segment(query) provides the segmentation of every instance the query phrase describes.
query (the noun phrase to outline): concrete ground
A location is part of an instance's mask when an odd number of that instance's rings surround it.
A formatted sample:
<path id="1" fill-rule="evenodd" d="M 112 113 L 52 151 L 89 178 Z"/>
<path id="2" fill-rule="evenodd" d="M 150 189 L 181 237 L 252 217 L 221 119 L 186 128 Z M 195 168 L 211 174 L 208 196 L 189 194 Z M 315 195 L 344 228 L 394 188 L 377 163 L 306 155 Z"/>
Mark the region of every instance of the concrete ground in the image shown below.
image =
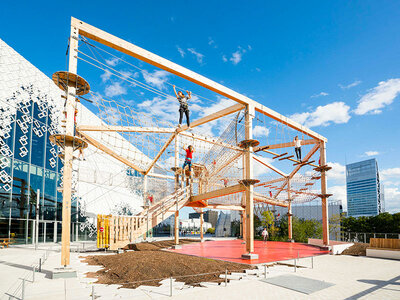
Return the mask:
<path id="1" fill-rule="evenodd" d="M 267 278 L 287 274 L 325 281 L 335 285 L 309 295 L 260 281 L 264 278 L 264 268 L 244 274 L 233 274 L 228 277 L 232 279 L 228 284 L 202 283 L 203 287 L 189 287 L 172 279 L 172 289 L 173 299 L 265 299 L 400 299 L 400 261 L 361 257 L 324 255 L 313 258 L 314 268 L 311 268 L 311 258 L 302 258 L 296 263 L 304 268 L 297 268 L 295 273 L 293 266 L 277 265 L 268 269 Z M 120 288 L 116 285 L 102 285 L 93 283 L 95 279 L 85 278 L 85 273 L 99 270 L 99 266 L 88 266 L 81 262 L 80 256 L 90 255 L 94 253 L 71 253 L 71 265 L 78 273 L 78 278 L 51 280 L 49 276 L 51 270 L 60 266 L 60 246 L 56 244 L 42 245 L 36 252 L 32 247 L 23 246 L 0 250 L 0 299 L 9 299 L 9 295 L 13 295 L 18 299 L 22 298 L 21 282 L 20 278 L 26 278 L 25 293 L 25 299 L 92 299 L 92 291 L 94 290 L 94 299 L 170 299 L 170 279 L 163 280 L 160 287 L 147 286 L 143 285 L 136 289 L 130 289 Z M 47 259 L 42 267 L 42 273 L 35 273 L 35 282 L 32 282 L 32 275 L 31 266 L 38 263 L 39 258 L 44 259 L 47 250 Z M 95 246 L 92 244 L 86 243 L 85 248 Z M 72 247 L 84 247 L 75 243 Z M 288 261 L 290 265 L 295 261 Z"/>

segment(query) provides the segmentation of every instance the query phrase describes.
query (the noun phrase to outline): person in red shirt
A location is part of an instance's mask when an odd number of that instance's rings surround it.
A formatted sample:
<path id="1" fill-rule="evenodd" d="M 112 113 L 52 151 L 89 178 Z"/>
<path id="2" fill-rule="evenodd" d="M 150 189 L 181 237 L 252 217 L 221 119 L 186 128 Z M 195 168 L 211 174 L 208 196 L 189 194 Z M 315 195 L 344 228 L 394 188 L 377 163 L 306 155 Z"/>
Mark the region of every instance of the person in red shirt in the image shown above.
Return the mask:
<path id="1" fill-rule="evenodd" d="M 183 170 L 185 170 L 185 167 L 188 166 L 189 172 L 191 172 L 192 158 L 193 158 L 192 154 L 194 153 L 194 149 L 192 145 L 189 145 L 188 148 L 183 147 L 183 148 L 186 152 L 185 162 L 184 163 L 182 167 Z"/>

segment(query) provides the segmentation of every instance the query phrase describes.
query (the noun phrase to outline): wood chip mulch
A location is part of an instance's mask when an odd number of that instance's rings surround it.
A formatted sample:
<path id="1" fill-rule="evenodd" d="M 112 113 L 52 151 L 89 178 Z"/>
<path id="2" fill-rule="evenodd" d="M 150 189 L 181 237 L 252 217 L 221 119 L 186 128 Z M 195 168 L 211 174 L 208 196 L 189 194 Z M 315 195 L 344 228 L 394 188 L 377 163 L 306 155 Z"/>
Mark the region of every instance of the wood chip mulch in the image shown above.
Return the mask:
<path id="1" fill-rule="evenodd" d="M 348 248 L 341 253 L 343 255 L 362 256 L 366 256 L 366 250 L 369 246 L 369 244 L 367 243 L 354 243 L 354 245 Z"/>
<path id="2" fill-rule="evenodd" d="M 98 278 L 97 283 L 106 284 L 119 284 L 126 288 L 136 288 L 141 285 L 159 286 L 161 280 L 172 277 L 177 281 L 183 282 L 189 285 L 197 285 L 201 282 L 221 282 L 225 281 L 218 276 L 224 274 L 226 269 L 229 272 L 243 272 L 247 269 L 254 269 L 255 267 L 248 265 L 187 255 L 165 251 L 160 249 L 174 245 L 172 241 L 159 241 L 161 242 L 143 243 L 129 245 L 129 248 L 135 250 L 119 254 L 109 255 L 96 255 L 84 257 L 83 261 L 91 265 L 100 265 L 104 268 L 96 272 L 87 273 L 88 277 Z M 193 240 L 180 240 L 180 244 L 193 242 Z M 214 273 L 205 275 L 191 276 L 186 276 L 205 273 Z"/>

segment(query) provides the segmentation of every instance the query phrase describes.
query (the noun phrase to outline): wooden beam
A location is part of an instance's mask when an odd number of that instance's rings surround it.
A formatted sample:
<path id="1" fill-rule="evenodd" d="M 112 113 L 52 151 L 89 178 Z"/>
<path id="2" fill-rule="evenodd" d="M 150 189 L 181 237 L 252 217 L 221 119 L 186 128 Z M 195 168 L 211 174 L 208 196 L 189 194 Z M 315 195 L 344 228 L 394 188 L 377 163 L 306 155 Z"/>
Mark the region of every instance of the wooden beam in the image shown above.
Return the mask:
<path id="1" fill-rule="evenodd" d="M 273 205 L 284 207 L 287 207 L 288 205 L 288 203 L 286 202 L 280 201 L 273 198 L 267 197 L 263 195 L 256 193 L 254 193 L 254 201 L 256 202 L 260 202 L 268 204 Z"/>
<path id="2" fill-rule="evenodd" d="M 240 211 L 244 211 L 245 210 L 242 206 L 234 205 L 215 204 L 214 204 L 207 204 L 209 205 L 205 208 L 213 209 L 230 210 Z"/>
<path id="3" fill-rule="evenodd" d="M 286 180 L 286 178 L 282 177 L 283 178 L 279 178 L 264 182 L 261 182 L 254 185 L 254 187 L 258 187 L 272 184 L 273 183 L 280 182 Z"/>
<path id="4" fill-rule="evenodd" d="M 296 143 L 292 142 L 287 142 L 289 143 L 282 143 L 269 145 L 256 147 L 255 146 L 254 151 L 257 152 L 263 150 L 263 148 L 270 150 L 273 149 L 285 148 L 290 147 L 294 147 Z M 318 140 L 314 139 L 306 139 L 308 140 L 303 140 L 301 141 L 301 145 L 305 145 L 314 144 L 318 143 Z M 266 147 L 268 148 L 265 148 Z"/>
<path id="5" fill-rule="evenodd" d="M 153 160 L 149 167 L 145 173 L 146 176 L 151 170 L 161 156 L 170 144 L 174 139 L 177 134 L 175 131 L 165 143 L 159 152 Z"/>
<path id="6" fill-rule="evenodd" d="M 139 167 L 137 166 L 127 159 L 119 155 L 109 148 L 99 142 L 98 141 L 87 134 L 82 132 L 80 132 L 81 135 L 84 140 L 100 150 L 128 166 L 144 175 L 145 175 L 145 171 Z"/>
<path id="7" fill-rule="evenodd" d="M 268 163 L 263 161 L 258 157 L 255 155 L 253 155 L 253 159 L 254 159 L 258 162 L 272 170 L 280 175 L 284 177 L 287 177 L 288 175 L 282 171 Z"/>
<path id="8" fill-rule="evenodd" d="M 214 113 L 201 118 L 194 121 L 190 123 L 190 127 L 193 128 L 204 124 L 215 120 L 241 110 L 244 108 L 242 104 L 236 104 L 231 106 Z M 178 133 L 179 133 L 188 129 L 188 125 L 185 125 L 180 128 L 177 129 Z"/>
<path id="9" fill-rule="evenodd" d="M 238 185 L 228 186 L 228 187 L 217 190 L 212 191 L 201 194 L 200 195 L 192 196 L 190 201 L 193 202 L 197 201 L 201 201 L 219 197 L 225 196 L 236 193 L 245 191 L 246 187 L 245 186 L 241 184 L 236 184 Z"/>
<path id="10" fill-rule="evenodd" d="M 319 148 L 319 144 L 316 144 L 309 152 L 304 159 L 307 160 L 309 160 L 315 153 Z M 288 178 L 292 178 L 300 169 L 303 165 L 299 164 L 301 165 L 297 165 L 294 169 L 289 175 Z M 286 183 L 285 181 L 279 190 L 278 190 L 274 196 L 275 199 L 286 186 L 287 184 L 287 180 Z"/>
<path id="11" fill-rule="evenodd" d="M 240 157 L 243 153 L 241 152 L 237 153 L 232 157 L 232 158 L 222 165 L 217 169 L 212 172 L 209 176 L 210 178 L 217 174 L 223 169 L 230 164 Z"/>
<path id="12" fill-rule="evenodd" d="M 173 128 L 146 127 L 130 126 L 121 126 L 101 125 L 97 126 L 95 125 L 79 125 L 81 126 L 77 127 L 77 131 L 91 131 L 112 132 L 128 132 L 149 133 L 173 133 L 177 130 Z"/>
<path id="13" fill-rule="evenodd" d="M 251 99 L 224 86 L 203 76 L 141 48 L 84 22 L 72 17 L 71 22 L 72 26 L 76 26 L 79 30 L 80 34 L 95 41 L 143 61 L 164 70 L 183 78 L 217 93 L 223 96 L 233 100 L 243 105 L 250 105 L 257 111 L 277 121 L 301 132 L 309 136 L 322 141 L 327 141 L 327 139 L 302 125 L 274 111 Z"/>

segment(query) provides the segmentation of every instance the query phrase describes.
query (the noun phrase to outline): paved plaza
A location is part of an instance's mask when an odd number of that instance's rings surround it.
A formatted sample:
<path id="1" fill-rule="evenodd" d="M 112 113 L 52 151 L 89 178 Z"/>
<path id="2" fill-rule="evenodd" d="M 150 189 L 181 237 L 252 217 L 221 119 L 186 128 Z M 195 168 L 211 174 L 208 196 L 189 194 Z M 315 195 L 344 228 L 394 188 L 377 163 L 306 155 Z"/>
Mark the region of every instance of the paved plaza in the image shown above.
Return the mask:
<path id="1" fill-rule="evenodd" d="M 104 285 L 96 284 L 94 278 L 86 278 L 85 273 L 100 270 L 99 266 L 89 266 L 82 262 L 82 256 L 93 255 L 93 252 L 81 253 L 75 252 L 71 254 L 71 267 L 78 271 L 78 278 L 50 280 L 50 271 L 59 266 L 60 262 L 60 246 L 56 244 L 45 244 L 35 251 L 32 247 L 24 246 L 0 249 L 0 275 L 2 279 L 0 283 L 1 299 L 9 299 L 10 295 L 14 295 L 17 300 L 22 297 L 21 278 L 26 278 L 25 291 L 25 299 L 92 299 L 92 291 L 94 291 L 94 299 L 221 299 L 371 299 L 400 299 L 400 261 L 363 257 L 324 255 L 313 257 L 313 269 L 311 258 L 301 258 L 295 263 L 300 267 L 295 270 L 293 266 L 294 260 L 285 261 L 286 265 L 275 265 L 267 269 L 268 274 L 264 275 L 264 267 L 260 266 L 258 270 L 249 271 L 245 274 L 228 274 L 229 284 L 203 283 L 198 287 L 187 286 L 172 279 L 172 297 L 170 297 L 171 289 L 171 279 L 164 279 L 159 287 L 143 285 L 136 289 L 129 289 L 121 288 L 117 285 Z M 302 277 L 297 280 L 312 279 L 327 283 L 327 287 L 310 294 L 303 293 L 290 289 L 264 282 L 264 278 L 272 278 L 283 275 Z M 43 259 L 47 256 L 42 268 L 42 273 L 36 273 L 34 282 L 32 282 L 32 266 L 38 263 L 39 259 Z M 95 245 L 88 243 L 84 244 L 75 243 L 71 247 L 82 250 Z M 110 253 L 103 253 L 99 255 L 114 255 Z"/>

